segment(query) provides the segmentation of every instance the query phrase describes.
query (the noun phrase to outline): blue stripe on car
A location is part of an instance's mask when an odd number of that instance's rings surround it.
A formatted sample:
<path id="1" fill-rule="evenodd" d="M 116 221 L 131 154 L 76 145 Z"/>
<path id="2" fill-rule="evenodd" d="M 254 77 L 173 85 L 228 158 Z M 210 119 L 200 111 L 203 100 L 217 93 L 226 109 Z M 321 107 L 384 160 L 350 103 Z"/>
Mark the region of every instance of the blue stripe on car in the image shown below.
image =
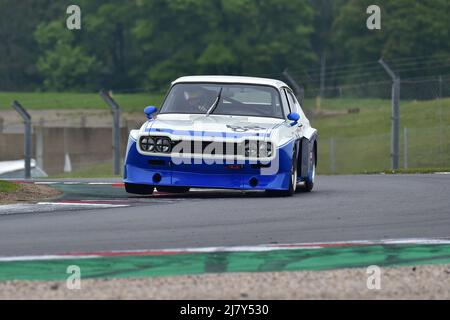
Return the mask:
<path id="1" fill-rule="evenodd" d="M 269 137 L 271 133 L 264 133 L 236 132 L 230 133 L 232 132 L 223 133 L 225 132 L 212 132 L 204 131 L 182 130 L 164 129 L 154 128 L 148 128 L 144 131 L 151 133 L 162 133 L 160 132 L 174 134 L 178 133 L 176 132 L 185 133 L 189 133 L 189 135 L 194 136 L 222 137 L 221 136 L 233 138 L 239 138 L 243 137 L 252 136 Z"/>

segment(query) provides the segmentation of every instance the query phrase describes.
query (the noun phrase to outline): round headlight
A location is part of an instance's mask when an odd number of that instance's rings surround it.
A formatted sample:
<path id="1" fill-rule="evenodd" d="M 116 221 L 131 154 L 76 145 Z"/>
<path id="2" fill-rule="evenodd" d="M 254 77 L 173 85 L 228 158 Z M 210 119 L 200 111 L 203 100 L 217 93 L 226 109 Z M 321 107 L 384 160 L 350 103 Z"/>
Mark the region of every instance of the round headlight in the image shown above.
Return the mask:
<path id="1" fill-rule="evenodd" d="M 153 152 L 155 148 L 155 142 L 152 138 L 148 137 L 145 137 L 141 139 L 141 148 L 144 152 L 145 151 Z"/>
<path id="2" fill-rule="evenodd" d="M 166 153 L 170 152 L 171 146 L 170 140 L 165 138 L 157 138 L 156 143 L 156 150 L 159 152 Z"/>
<path id="3" fill-rule="evenodd" d="M 270 157 L 272 154 L 272 146 L 270 142 L 260 142 L 259 145 L 259 156 L 262 157 Z"/>
<path id="4" fill-rule="evenodd" d="M 264 142 L 260 142 L 259 145 L 259 156 L 262 157 L 267 157 L 267 144 Z"/>
<path id="5" fill-rule="evenodd" d="M 257 157 L 258 151 L 257 141 L 246 141 L 245 146 L 245 155 L 248 157 Z"/>

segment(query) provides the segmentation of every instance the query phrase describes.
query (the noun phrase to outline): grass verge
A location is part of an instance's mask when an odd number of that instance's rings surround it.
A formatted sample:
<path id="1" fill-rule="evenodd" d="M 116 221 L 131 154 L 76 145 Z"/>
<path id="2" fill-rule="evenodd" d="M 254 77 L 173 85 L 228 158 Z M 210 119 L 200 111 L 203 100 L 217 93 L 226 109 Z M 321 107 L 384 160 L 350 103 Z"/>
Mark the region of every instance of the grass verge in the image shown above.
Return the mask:
<path id="1" fill-rule="evenodd" d="M 73 179 L 80 178 L 117 178 L 122 176 L 117 176 L 113 174 L 113 166 L 112 162 L 104 162 L 90 166 L 80 169 L 78 169 L 70 173 L 66 173 L 58 175 L 50 176 L 49 179 L 70 178 L 75 178 Z"/>
<path id="2" fill-rule="evenodd" d="M 7 181 L 0 181 L 0 192 L 3 193 L 8 193 L 15 192 L 18 188 L 19 187 L 15 184 Z"/>
<path id="3" fill-rule="evenodd" d="M 312 126 L 318 129 L 319 135 L 319 141 L 318 174 L 347 174 L 373 172 L 380 172 L 390 168 L 391 122 L 390 102 L 386 100 L 356 99 L 351 100 L 347 99 L 327 99 L 322 102 L 322 110 L 343 111 L 339 114 L 318 116 L 310 118 Z M 426 172 L 428 170 L 432 172 L 449 167 L 450 163 L 450 99 L 441 99 L 428 101 L 402 101 L 400 107 L 400 167 L 419 168 L 418 170 Z M 346 113 L 348 109 L 354 108 L 359 104 L 359 113 Z M 416 173 L 416 169 L 407 169 L 406 172 Z M 312 105 L 305 101 L 307 107 Z"/>
<path id="4" fill-rule="evenodd" d="M 57 93 L 47 92 L 43 93 L 23 92 L 0 92 L 0 110 L 11 110 L 10 104 L 17 99 L 26 109 L 31 110 L 60 109 L 109 109 L 109 107 L 103 100 L 98 93 Z M 145 106 L 151 105 L 160 106 L 163 99 L 163 94 L 153 93 L 116 94 L 113 93 L 113 97 L 119 105 L 123 111 L 132 112 L 141 112 Z"/>
<path id="5" fill-rule="evenodd" d="M 414 168 L 406 169 L 388 170 L 384 170 L 376 172 L 375 171 L 371 172 L 366 172 L 364 173 L 371 174 L 381 174 L 379 173 L 386 174 L 424 174 L 450 172 L 450 167 L 446 167 L 448 168 Z"/>

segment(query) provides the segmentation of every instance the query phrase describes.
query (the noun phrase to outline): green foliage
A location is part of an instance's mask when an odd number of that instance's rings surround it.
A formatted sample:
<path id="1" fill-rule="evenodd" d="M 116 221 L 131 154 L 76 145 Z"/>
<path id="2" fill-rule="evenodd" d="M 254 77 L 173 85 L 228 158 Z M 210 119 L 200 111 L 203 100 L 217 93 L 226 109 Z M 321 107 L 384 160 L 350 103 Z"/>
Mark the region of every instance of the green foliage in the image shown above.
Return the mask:
<path id="1" fill-rule="evenodd" d="M 39 56 L 39 50 L 37 50 L 37 45 L 33 37 L 33 32 L 37 25 L 43 21 L 47 21 L 54 12 L 56 5 L 53 0 L 0 0 L 0 90 L 13 90 L 15 89 L 28 90 L 36 86 L 41 80 L 41 76 L 36 67 L 36 63 Z"/>
<path id="2" fill-rule="evenodd" d="M 67 0 L 0 0 L 0 58 L 0 90 L 58 90 L 71 91 L 109 89 L 148 89 L 164 91 L 170 81 L 179 76 L 190 74 L 226 74 L 264 76 L 280 78 L 283 70 L 288 67 L 301 83 L 316 83 L 321 57 L 325 55 L 327 68 L 351 65 L 345 74 L 327 74 L 327 85 L 359 81 L 352 76 L 359 72 L 367 74 L 367 80 L 386 79 L 385 71 L 359 63 L 375 62 L 382 56 L 388 61 L 408 57 L 417 57 L 398 67 L 403 78 L 411 75 L 411 69 L 420 69 L 420 76 L 450 71 L 450 63 L 440 65 L 435 58 L 450 57 L 450 18 L 450 1 L 446 0 L 380 0 L 376 3 L 382 9 L 381 30 L 366 29 L 366 8 L 374 2 L 367 0 L 236 0 L 104 0 L 100 1 L 80 0 L 75 3 L 81 7 L 82 30 L 68 31 L 65 24 L 67 6 L 74 3 Z"/>
<path id="3" fill-rule="evenodd" d="M 77 90 L 89 88 L 89 84 L 95 80 L 96 71 L 102 66 L 96 58 L 87 54 L 83 47 L 75 45 L 75 38 L 74 33 L 62 27 L 58 20 L 47 24 L 43 24 L 39 25 L 35 33 L 35 38 L 43 50 L 41 57 L 37 60 L 37 67 L 45 79 L 44 84 L 46 89 L 58 91 L 63 90 Z"/>
<path id="4" fill-rule="evenodd" d="M 352 62 L 377 61 L 381 56 L 386 60 L 416 57 L 415 60 L 401 63 L 397 66 L 390 64 L 398 71 L 402 77 L 412 76 L 414 68 L 420 70 L 420 76 L 436 73 L 438 66 L 433 58 L 447 56 L 447 73 L 448 71 L 448 58 L 450 58 L 450 20 L 447 16 L 450 12 L 450 2 L 446 0 L 425 0 L 421 1 L 399 0 L 394 1 L 386 0 L 381 0 L 376 3 L 381 9 L 381 30 L 368 30 L 366 26 L 366 20 L 368 16 L 365 11 L 368 6 L 375 3 L 370 0 L 349 0 L 340 10 L 333 24 L 333 49 L 339 62 L 345 60 Z M 367 66 L 355 66 L 353 73 L 367 68 Z M 386 78 L 385 74 L 381 71 L 381 78 Z M 377 78 L 376 73 L 371 79 Z"/>
<path id="5" fill-rule="evenodd" d="M 20 36 L 26 38 L 28 42 L 24 44 L 22 62 L 27 62 L 37 76 L 42 77 L 44 86 L 35 81 L 35 88 L 62 91 L 97 90 L 102 87 L 116 89 L 151 88 L 155 90 L 165 90 L 169 82 L 179 76 L 187 74 L 240 74 L 257 75 L 279 73 L 287 67 L 303 69 L 317 58 L 311 50 L 311 37 L 314 31 L 313 22 L 314 12 L 307 0 L 257 0 L 148 0 L 124 1 L 114 0 L 94 2 L 87 0 L 81 0 L 77 3 L 82 9 L 82 30 L 68 31 L 65 26 L 65 9 L 69 3 L 65 1 L 59 5 L 46 5 L 53 10 L 45 14 L 40 10 L 40 17 L 29 21 L 26 32 L 19 28 Z M 10 7 L 26 10 L 16 2 L 8 1 Z M 22 88 L 22 82 L 16 82 L 16 88 Z M 34 0 L 23 0 L 33 4 Z"/>
<path id="6" fill-rule="evenodd" d="M 256 75 L 264 73 L 278 73 L 286 67 L 303 68 L 315 59 L 310 46 L 310 37 L 313 31 L 312 24 L 313 11 L 306 1 L 273 0 L 269 1 L 225 0 L 191 0 L 165 1 L 147 1 L 141 9 L 148 13 L 137 21 L 133 32 L 142 51 L 142 58 L 150 67 L 141 71 L 145 72 L 142 76 L 145 85 L 160 87 L 179 75 L 188 74 L 243 74 Z"/>

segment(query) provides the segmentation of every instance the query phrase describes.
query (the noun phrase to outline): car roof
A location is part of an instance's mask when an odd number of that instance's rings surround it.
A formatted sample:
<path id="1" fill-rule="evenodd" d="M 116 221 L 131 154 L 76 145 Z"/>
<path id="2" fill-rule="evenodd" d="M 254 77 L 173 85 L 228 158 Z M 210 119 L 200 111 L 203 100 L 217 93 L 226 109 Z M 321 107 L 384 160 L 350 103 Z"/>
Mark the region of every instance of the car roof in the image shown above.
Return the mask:
<path id="1" fill-rule="evenodd" d="M 209 76 L 204 75 L 200 76 L 187 76 L 181 77 L 172 82 L 172 85 L 179 83 L 184 83 L 189 82 L 196 83 L 200 82 L 207 83 L 235 83 L 244 84 L 265 85 L 272 86 L 278 88 L 285 87 L 289 87 L 285 83 L 279 80 L 273 79 L 253 77 L 235 76 Z"/>

